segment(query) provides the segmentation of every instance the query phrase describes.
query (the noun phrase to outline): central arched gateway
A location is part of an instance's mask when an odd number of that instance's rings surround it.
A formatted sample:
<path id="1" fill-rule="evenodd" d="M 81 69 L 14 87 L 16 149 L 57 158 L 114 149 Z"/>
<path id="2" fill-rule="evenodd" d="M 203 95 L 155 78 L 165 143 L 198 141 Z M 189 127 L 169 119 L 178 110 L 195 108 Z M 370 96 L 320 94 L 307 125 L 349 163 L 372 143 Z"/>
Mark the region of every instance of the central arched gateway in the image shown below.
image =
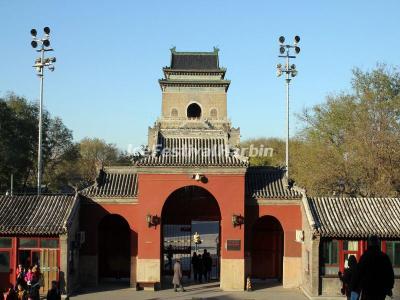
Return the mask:
<path id="1" fill-rule="evenodd" d="M 211 279 L 215 280 L 219 279 L 220 267 L 220 227 L 221 215 L 219 206 L 213 195 L 204 188 L 197 186 L 185 186 L 173 192 L 167 199 L 163 206 L 161 218 L 162 222 L 161 239 L 161 272 L 163 277 L 172 275 L 172 270 L 173 264 L 176 258 L 180 258 L 184 275 L 189 278 L 193 275 L 191 263 L 191 256 L 194 251 L 203 255 L 205 249 L 211 254 L 212 262 Z M 202 243 L 197 246 L 193 241 L 192 237 L 196 232 L 199 233 Z"/>
<path id="2" fill-rule="evenodd" d="M 279 221 L 274 216 L 264 216 L 259 218 L 253 226 L 252 234 L 251 255 L 251 260 L 252 264 L 251 273 L 253 278 L 266 279 L 275 279 L 282 280 L 283 258 L 284 231 Z"/>

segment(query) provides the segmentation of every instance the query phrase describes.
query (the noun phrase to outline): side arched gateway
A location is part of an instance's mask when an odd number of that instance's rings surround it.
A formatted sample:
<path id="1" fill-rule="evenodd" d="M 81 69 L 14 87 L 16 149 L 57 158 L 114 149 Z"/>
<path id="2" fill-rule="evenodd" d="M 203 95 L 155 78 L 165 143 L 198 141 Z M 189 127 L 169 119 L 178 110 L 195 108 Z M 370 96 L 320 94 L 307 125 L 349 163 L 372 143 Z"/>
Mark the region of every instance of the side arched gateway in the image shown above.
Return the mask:
<path id="1" fill-rule="evenodd" d="M 186 186 L 175 191 L 169 196 L 163 206 L 161 220 L 162 220 L 161 241 L 161 268 L 163 277 L 172 275 L 172 268 L 176 258 L 180 258 L 184 275 L 189 278 L 193 278 L 193 272 L 191 262 L 191 258 L 193 251 L 203 255 L 205 249 L 211 256 L 212 260 L 211 279 L 219 279 L 220 263 L 220 227 L 221 215 L 219 206 L 213 195 L 204 188 L 196 186 Z M 201 244 L 194 243 L 193 236 L 196 232 L 200 235 Z"/>
<path id="2" fill-rule="evenodd" d="M 110 214 L 103 217 L 99 224 L 98 229 L 98 277 L 100 281 L 124 282 L 129 283 L 131 262 L 131 236 L 129 224 L 127 222 L 123 217 L 115 214 Z"/>
<path id="3" fill-rule="evenodd" d="M 269 216 L 264 216 L 259 218 L 253 226 L 252 232 L 251 251 L 251 272 L 253 278 L 266 279 L 275 279 L 282 280 L 284 235 L 283 229 L 279 221 L 275 217 Z"/>

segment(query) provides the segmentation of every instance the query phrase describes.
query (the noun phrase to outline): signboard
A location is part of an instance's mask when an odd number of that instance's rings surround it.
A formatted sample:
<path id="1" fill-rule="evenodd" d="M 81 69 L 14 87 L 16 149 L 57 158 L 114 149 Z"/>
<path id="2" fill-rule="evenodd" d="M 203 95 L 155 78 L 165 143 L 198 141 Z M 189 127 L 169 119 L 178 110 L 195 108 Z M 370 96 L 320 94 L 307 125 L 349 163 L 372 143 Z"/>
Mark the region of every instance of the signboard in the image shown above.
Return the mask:
<path id="1" fill-rule="evenodd" d="M 241 249 L 241 240 L 227 240 L 226 243 L 226 250 L 229 251 L 240 251 Z"/>

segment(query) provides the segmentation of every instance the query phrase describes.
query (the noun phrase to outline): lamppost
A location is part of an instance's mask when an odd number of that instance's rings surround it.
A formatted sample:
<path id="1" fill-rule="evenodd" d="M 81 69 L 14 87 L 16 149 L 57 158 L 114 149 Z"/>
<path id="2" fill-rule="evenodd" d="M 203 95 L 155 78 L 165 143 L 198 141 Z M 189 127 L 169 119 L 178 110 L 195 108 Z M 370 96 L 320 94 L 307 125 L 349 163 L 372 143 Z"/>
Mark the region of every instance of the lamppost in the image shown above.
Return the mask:
<path id="1" fill-rule="evenodd" d="M 279 57 L 286 59 L 286 63 L 283 67 L 281 63 L 277 64 L 277 75 L 278 77 L 282 75 L 282 73 L 286 73 L 286 80 L 285 78 L 286 84 L 286 157 L 285 161 L 286 167 L 286 178 L 289 179 L 289 87 L 291 79 L 297 75 L 297 70 L 295 64 L 290 65 L 290 59 L 297 57 L 294 55 L 290 55 L 290 49 L 294 49 L 295 54 L 299 54 L 300 50 L 297 44 L 301 41 L 299 36 L 294 36 L 294 45 L 285 44 L 285 39 L 284 35 L 279 37 L 280 49 L 280 53 Z"/>
<path id="2" fill-rule="evenodd" d="M 37 194 L 40 195 L 41 193 L 42 162 L 42 120 L 43 98 L 44 69 L 47 67 L 50 71 L 54 71 L 54 63 L 56 62 L 56 58 L 54 57 L 45 58 L 44 56 L 45 52 L 52 51 L 54 50 L 50 46 L 50 27 L 43 27 L 44 34 L 42 38 L 37 38 L 37 33 L 36 29 L 31 29 L 30 34 L 31 32 L 32 39 L 31 46 L 34 48 L 41 47 L 35 51 L 40 52 L 40 57 L 36 58 L 35 63 L 33 66 L 35 68 L 40 79 L 40 88 L 39 111 L 39 126 L 38 149 L 38 158 L 37 181 Z"/>

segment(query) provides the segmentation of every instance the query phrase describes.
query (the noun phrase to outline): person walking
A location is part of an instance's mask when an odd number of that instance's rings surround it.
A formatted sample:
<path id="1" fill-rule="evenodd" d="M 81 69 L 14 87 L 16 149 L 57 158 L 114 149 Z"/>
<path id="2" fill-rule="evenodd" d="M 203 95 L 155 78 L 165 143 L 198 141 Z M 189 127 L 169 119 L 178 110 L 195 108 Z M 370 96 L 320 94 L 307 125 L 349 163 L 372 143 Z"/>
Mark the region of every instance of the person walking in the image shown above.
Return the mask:
<path id="1" fill-rule="evenodd" d="M 196 282 L 198 278 L 198 257 L 196 252 L 193 252 L 193 255 L 191 260 L 192 268 L 193 268 L 194 280 Z"/>
<path id="2" fill-rule="evenodd" d="M 361 289 L 361 300 L 384 300 L 387 295 L 391 297 L 394 284 L 394 271 L 390 260 L 388 256 L 380 250 L 380 240 L 375 236 L 373 236 L 368 239 L 368 248 L 361 257 L 355 274 L 354 281 L 352 281 L 352 285 Z"/>
<path id="3" fill-rule="evenodd" d="M 174 291 L 176 292 L 178 291 L 177 288 L 179 287 L 183 293 L 185 291 L 182 284 L 182 270 L 180 260 L 178 257 L 174 265 L 174 272 L 173 279 L 172 283 L 174 287 Z"/>
<path id="4" fill-rule="evenodd" d="M 341 290 L 342 294 L 347 296 L 347 300 L 358 300 L 360 291 L 359 291 L 358 287 L 353 286 L 354 281 L 353 278 L 356 272 L 357 268 L 357 260 L 355 256 L 354 255 L 350 255 L 348 259 L 348 268 L 345 269 L 343 275 L 340 271 L 339 273 L 339 277 L 342 282 L 343 286 Z"/>

